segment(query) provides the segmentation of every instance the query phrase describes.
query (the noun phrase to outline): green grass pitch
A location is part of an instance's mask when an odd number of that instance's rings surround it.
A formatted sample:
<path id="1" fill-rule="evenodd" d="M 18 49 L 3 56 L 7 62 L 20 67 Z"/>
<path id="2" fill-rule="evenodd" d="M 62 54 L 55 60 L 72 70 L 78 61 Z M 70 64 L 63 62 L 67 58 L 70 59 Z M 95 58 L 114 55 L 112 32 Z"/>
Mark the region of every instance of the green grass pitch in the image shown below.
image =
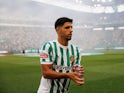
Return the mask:
<path id="1" fill-rule="evenodd" d="M 85 69 L 85 84 L 81 86 L 76 86 L 72 81 L 69 89 L 69 93 L 123 93 L 124 91 L 124 51 L 115 51 L 113 52 L 108 52 L 103 55 L 89 56 L 85 56 L 82 58 L 82 62 L 81 62 Z M 41 68 L 38 57 L 34 57 L 18 56 L 10 55 L 8 56 L 0 56 L 0 93 L 36 93 L 37 90 L 39 86 L 41 75 Z"/>

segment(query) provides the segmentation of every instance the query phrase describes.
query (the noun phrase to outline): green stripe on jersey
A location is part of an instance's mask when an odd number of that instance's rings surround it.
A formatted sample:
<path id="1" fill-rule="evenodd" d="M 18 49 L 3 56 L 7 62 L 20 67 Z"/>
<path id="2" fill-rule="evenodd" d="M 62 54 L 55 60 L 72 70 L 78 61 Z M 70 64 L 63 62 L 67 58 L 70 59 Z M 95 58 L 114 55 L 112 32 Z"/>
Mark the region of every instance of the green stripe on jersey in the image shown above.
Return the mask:
<path id="1" fill-rule="evenodd" d="M 52 80 L 51 83 L 50 93 L 53 93 L 54 84 L 54 80 Z"/>
<path id="2" fill-rule="evenodd" d="M 64 62 L 63 55 L 64 57 L 63 52 L 63 48 L 60 47 L 61 57 L 61 66 L 65 65 L 64 64 Z"/>
<path id="3" fill-rule="evenodd" d="M 76 48 L 77 56 L 76 60 L 76 64 L 79 64 L 79 51 L 77 46 Z"/>
<path id="4" fill-rule="evenodd" d="M 74 55 L 74 49 L 72 44 L 71 46 L 71 50 L 73 57 Z"/>
<path id="5" fill-rule="evenodd" d="M 67 62 L 67 66 L 70 66 L 70 56 L 68 48 L 66 50 Z"/>
<path id="6" fill-rule="evenodd" d="M 47 43 L 47 42 L 43 45 L 42 50 L 45 50 Z"/>
<path id="7" fill-rule="evenodd" d="M 58 55 L 57 46 L 56 42 L 53 42 L 54 46 L 55 51 L 54 49 L 55 53 L 55 62 L 53 63 L 57 64 L 58 59 Z"/>
<path id="8" fill-rule="evenodd" d="M 47 45 L 47 42 L 43 45 L 42 50 L 45 50 Z M 42 62 L 46 62 L 46 60 L 44 59 L 42 59 Z"/>

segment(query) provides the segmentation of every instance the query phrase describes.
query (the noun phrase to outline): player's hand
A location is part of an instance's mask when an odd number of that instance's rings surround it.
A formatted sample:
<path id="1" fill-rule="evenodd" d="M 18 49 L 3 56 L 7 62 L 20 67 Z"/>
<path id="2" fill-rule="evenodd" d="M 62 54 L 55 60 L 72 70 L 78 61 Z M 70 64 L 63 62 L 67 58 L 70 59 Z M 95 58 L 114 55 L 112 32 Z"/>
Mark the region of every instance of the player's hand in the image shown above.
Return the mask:
<path id="1" fill-rule="evenodd" d="M 84 78 L 82 77 L 81 79 L 79 73 L 77 72 L 70 72 L 72 73 L 68 73 L 69 78 L 74 81 L 77 85 L 81 85 L 84 84 Z"/>
<path id="2" fill-rule="evenodd" d="M 82 75 L 79 77 L 84 77 L 84 70 L 83 66 L 80 66 L 80 68 L 78 72 Z"/>

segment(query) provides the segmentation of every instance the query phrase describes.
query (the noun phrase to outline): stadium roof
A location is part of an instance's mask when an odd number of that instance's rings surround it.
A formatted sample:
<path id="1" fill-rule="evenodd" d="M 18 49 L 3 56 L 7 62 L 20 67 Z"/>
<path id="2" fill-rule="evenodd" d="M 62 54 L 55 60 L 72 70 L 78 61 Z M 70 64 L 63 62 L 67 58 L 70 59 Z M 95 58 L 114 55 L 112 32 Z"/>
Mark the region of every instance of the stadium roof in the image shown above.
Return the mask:
<path id="1" fill-rule="evenodd" d="M 31 0 L 39 3 L 43 3 L 56 6 L 65 8 L 78 11 L 92 13 L 111 13 L 120 12 L 124 12 L 124 0 L 60 0 L 62 1 L 58 0 L 60 1 L 56 0 Z"/>

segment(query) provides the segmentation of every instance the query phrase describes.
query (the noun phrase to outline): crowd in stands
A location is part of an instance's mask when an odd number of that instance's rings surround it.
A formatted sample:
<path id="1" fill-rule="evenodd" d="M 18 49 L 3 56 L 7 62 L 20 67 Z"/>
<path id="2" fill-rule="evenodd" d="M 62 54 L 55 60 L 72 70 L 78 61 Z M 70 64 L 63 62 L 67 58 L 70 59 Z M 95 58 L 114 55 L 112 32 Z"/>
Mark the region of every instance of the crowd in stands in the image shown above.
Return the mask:
<path id="1" fill-rule="evenodd" d="M 37 27 L 12 27 L 7 26 L 5 27 L 1 27 L 0 32 L 0 50 L 6 50 L 12 52 L 21 52 L 22 50 L 34 48 L 41 48 L 42 45 L 45 41 L 52 40 L 56 39 L 56 35 L 57 36 L 55 31 L 54 28 L 50 27 L 49 28 Z M 122 30 L 104 31 L 96 31 L 85 29 L 74 28 L 73 35 L 73 39 L 70 41 L 76 45 L 79 45 L 79 47 L 85 50 L 86 49 L 92 49 L 96 47 L 110 47 L 119 46 L 123 46 L 124 42 L 124 31 Z"/>

